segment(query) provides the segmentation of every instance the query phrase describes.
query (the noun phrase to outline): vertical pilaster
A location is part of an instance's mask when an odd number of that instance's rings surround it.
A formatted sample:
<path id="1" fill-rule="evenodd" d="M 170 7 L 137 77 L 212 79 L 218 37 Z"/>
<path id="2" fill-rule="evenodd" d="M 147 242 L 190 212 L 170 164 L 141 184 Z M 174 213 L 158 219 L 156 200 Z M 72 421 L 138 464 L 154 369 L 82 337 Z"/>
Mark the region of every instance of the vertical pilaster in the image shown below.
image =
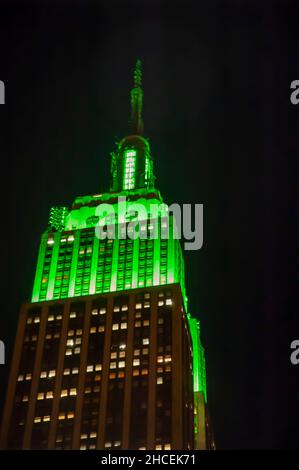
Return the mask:
<path id="1" fill-rule="evenodd" d="M 85 305 L 85 313 L 84 326 L 82 340 L 82 347 L 80 359 L 80 364 L 78 381 L 77 390 L 77 395 L 75 411 L 75 416 L 73 437 L 72 448 L 75 449 L 80 449 L 80 435 L 83 403 L 85 379 L 86 373 L 87 359 L 89 336 L 91 309 L 92 302 L 88 301 Z"/>
<path id="2" fill-rule="evenodd" d="M 98 428 L 97 449 L 103 449 L 105 440 L 105 430 L 107 407 L 108 386 L 109 378 L 110 356 L 111 336 L 112 330 L 113 308 L 113 297 L 109 295 L 108 300 L 106 319 L 105 334 L 104 345 L 103 360 L 102 383 L 100 400 L 99 415 L 99 424 Z"/>
<path id="3" fill-rule="evenodd" d="M 30 449 L 31 439 L 32 430 L 37 396 L 41 365 L 45 334 L 47 322 L 47 317 L 48 305 L 43 303 L 40 319 L 40 324 L 37 345 L 35 355 L 35 359 L 32 377 L 32 381 L 31 385 L 29 402 L 26 423 L 24 433 L 23 445 L 22 448 L 25 449 Z"/>
<path id="4" fill-rule="evenodd" d="M 70 273 L 70 277 L 69 288 L 68 297 L 74 297 L 75 289 L 75 283 L 77 266 L 79 249 L 80 239 L 80 230 L 76 230 L 74 233 L 74 239 L 73 246 L 72 259 Z"/>
<path id="5" fill-rule="evenodd" d="M 151 305 L 150 328 L 150 337 L 149 360 L 148 404 L 147 425 L 147 450 L 155 450 L 155 441 L 156 415 L 156 401 L 157 373 L 157 325 L 158 307 L 158 303 L 157 290 L 151 292 Z"/>
<path id="6" fill-rule="evenodd" d="M 58 257 L 60 244 L 60 239 L 61 233 L 57 231 L 54 235 L 54 244 L 52 254 L 51 263 L 50 268 L 48 285 L 46 298 L 50 301 L 53 297 L 55 281 L 57 266 Z"/>
<path id="7" fill-rule="evenodd" d="M 126 358 L 125 379 L 124 394 L 123 417 L 122 440 L 122 449 L 128 449 L 130 444 L 129 440 L 130 432 L 131 399 L 132 391 L 132 375 L 133 353 L 134 324 L 134 309 L 135 305 L 134 298 L 134 293 L 129 296 L 128 328 L 127 337 Z"/>
<path id="8" fill-rule="evenodd" d="M 69 302 L 64 305 L 63 321 L 62 323 L 61 336 L 59 349 L 58 358 L 54 391 L 54 395 L 50 426 L 48 442 L 48 449 L 55 449 L 55 440 L 57 427 L 59 406 L 60 401 L 61 387 L 63 374 L 63 370 L 65 354 L 67 335 L 69 318 L 70 310 L 70 304 Z"/>

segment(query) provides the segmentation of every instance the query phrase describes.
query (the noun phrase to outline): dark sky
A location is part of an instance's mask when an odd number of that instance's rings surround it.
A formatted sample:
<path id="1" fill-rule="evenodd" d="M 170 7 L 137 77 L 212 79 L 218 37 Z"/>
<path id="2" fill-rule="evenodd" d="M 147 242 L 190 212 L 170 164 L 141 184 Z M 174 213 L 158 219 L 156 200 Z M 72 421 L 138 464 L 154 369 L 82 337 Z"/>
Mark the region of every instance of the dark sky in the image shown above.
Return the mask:
<path id="1" fill-rule="evenodd" d="M 118 138 L 126 135 L 129 112 L 129 92 L 135 60 L 141 57 L 143 69 L 145 135 L 150 138 L 158 186 L 167 203 L 204 203 L 204 246 L 199 252 L 186 252 L 186 277 L 191 312 L 200 317 L 203 343 L 206 349 L 209 403 L 217 447 L 221 449 L 299 447 L 299 366 L 290 365 L 290 342 L 299 338 L 298 309 L 295 305 L 295 238 L 290 224 L 295 215 L 295 166 L 292 162 L 299 145 L 298 127 L 299 107 L 292 106 L 289 98 L 291 81 L 299 78 L 298 48 L 299 44 L 298 14 L 295 1 L 160 1 L 44 1 L 1 2 L 0 75 L 6 86 L 6 105 L 0 108 L 2 261 L 0 337 L 6 343 L 9 362 L 20 303 L 30 297 L 40 236 L 46 225 L 50 207 L 56 204 L 69 206 L 77 195 L 92 194 L 108 188 L 109 154 Z M 0 366 L 1 398 L 4 392 L 8 366 Z"/>

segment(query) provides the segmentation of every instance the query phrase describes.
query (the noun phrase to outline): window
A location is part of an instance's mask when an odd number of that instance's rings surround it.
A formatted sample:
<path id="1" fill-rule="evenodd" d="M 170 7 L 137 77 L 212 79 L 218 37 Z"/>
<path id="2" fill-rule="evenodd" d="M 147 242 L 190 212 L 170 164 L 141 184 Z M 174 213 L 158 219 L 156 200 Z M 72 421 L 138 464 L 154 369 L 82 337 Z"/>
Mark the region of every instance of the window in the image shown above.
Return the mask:
<path id="1" fill-rule="evenodd" d="M 134 189 L 135 183 L 135 175 L 136 155 L 136 151 L 132 149 L 126 151 L 124 157 L 124 162 L 123 183 L 123 188 L 128 190 L 130 189 Z"/>

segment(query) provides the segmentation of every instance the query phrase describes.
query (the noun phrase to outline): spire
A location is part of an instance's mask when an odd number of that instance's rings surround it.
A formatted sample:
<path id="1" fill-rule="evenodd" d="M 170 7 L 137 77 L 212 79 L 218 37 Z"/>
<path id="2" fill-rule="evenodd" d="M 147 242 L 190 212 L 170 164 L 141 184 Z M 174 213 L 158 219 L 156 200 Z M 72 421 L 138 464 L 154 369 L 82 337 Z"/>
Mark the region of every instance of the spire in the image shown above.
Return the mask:
<path id="1" fill-rule="evenodd" d="M 134 73 L 134 87 L 131 91 L 131 108 L 130 129 L 133 134 L 143 134 L 142 108 L 142 104 L 143 92 L 141 86 L 142 76 L 141 61 L 138 59 L 136 62 Z"/>

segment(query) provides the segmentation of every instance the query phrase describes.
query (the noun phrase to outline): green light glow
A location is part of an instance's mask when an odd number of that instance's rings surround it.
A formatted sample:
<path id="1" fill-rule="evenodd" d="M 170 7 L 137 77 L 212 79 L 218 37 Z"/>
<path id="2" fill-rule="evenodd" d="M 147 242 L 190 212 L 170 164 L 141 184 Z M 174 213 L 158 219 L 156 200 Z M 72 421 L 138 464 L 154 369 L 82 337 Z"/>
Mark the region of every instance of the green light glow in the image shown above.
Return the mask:
<path id="1" fill-rule="evenodd" d="M 131 126 L 134 134 L 126 137 L 117 144 L 117 150 L 111 154 L 111 191 L 102 194 L 82 196 L 76 198 L 70 211 L 65 207 L 53 207 L 50 211 L 48 227 L 41 239 L 32 295 L 32 303 L 55 299 L 73 298 L 80 295 L 96 294 L 177 283 L 181 286 L 182 296 L 186 312 L 188 312 L 184 275 L 184 260 L 180 242 L 174 235 L 173 230 L 174 221 L 172 215 L 168 215 L 168 206 L 164 203 L 159 191 L 155 187 L 155 177 L 153 171 L 153 161 L 148 140 L 142 136 L 143 125 L 142 116 L 141 62 L 136 63 L 134 87 L 131 92 Z M 134 210 L 134 204 L 142 204 L 145 209 L 144 219 L 147 235 L 157 230 L 158 237 L 153 239 L 148 235 L 146 239 L 138 238 L 133 240 L 116 236 L 115 240 L 98 240 L 95 229 L 99 221 L 100 215 L 99 209 L 106 204 L 112 205 L 116 215 L 123 210 L 116 204 L 117 197 L 127 197 L 127 208 Z M 202 392 L 207 401 L 205 361 L 204 350 L 201 343 L 199 325 L 198 321 L 187 314 L 192 341 L 194 393 Z M 114 233 L 118 234 L 119 225 L 114 221 Z M 169 229 L 169 236 L 166 240 L 162 235 Z M 167 217 L 169 226 L 164 224 Z M 130 221 L 126 218 L 125 225 Z"/>
<path id="2" fill-rule="evenodd" d="M 123 189 L 128 190 L 134 189 L 135 185 L 135 178 L 136 156 L 136 151 L 131 149 L 126 151 L 124 157 L 125 161 L 124 162 L 124 170 L 123 185 Z"/>
<path id="3" fill-rule="evenodd" d="M 206 378 L 205 357 L 203 348 L 200 339 L 200 331 L 198 319 L 192 318 L 188 314 L 188 319 L 190 330 L 192 342 L 193 350 L 193 384 L 194 392 L 203 392 L 206 401 L 207 401 Z"/>

